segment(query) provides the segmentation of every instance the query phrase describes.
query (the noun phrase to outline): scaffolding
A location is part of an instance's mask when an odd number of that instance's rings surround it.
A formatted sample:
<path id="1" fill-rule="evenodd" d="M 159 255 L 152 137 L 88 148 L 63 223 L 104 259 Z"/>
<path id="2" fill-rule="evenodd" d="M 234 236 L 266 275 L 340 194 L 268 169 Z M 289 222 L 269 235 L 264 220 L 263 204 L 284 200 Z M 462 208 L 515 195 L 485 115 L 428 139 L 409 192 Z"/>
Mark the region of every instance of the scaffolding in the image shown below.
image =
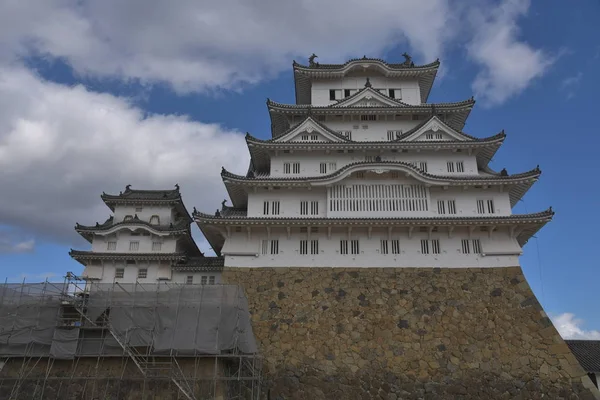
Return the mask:
<path id="1" fill-rule="evenodd" d="M 261 394 L 262 361 L 258 354 L 250 322 L 247 300 L 241 288 L 233 285 L 193 285 L 162 282 L 155 284 L 93 283 L 68 273 L 63 283 L 0 284 L 0 398 L 15 399 L 46 399 L 79 398 L 83 399 L 160 398 L 195 400 L 212 399 L 259 399 Z"/>

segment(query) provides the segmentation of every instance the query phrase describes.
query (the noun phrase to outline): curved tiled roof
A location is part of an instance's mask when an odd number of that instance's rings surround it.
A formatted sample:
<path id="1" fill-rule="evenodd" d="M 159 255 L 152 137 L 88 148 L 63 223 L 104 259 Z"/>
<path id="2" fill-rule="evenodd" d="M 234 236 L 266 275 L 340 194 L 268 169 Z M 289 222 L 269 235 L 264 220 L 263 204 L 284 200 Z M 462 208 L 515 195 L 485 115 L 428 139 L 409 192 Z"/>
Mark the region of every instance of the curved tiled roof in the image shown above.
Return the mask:
<path id="1" fill-rule="evenodd" d="M 131 185 L 127 185 L 125 191 L 115 195 L 103 193 L 100 197 L 105 201 L 117 200 L 122 201 L 126 200 L 137 201 L 141 200 L 144 201 L 158 201 L 177 200 L 181 200 L 181 196 L 178 184 L 174 190 L 141 190 L 131 189 Z"/>
<path id="2" fill-rule="evenodd" d="M 422 65 L 418 65 L 402 63 L 389 63 L 382 59 L 376 58 L 368 58 L 365 56 L 362 58 L 357 58 L 351 59 L 342 64 L 326 64 L 316 63 L 311 66 L 307 66 L 297 63 L 294 59 L 293 64 L 294 69 L 300 69 L 313 70 L 326 69 L 330 70 L 337 69 L 342 69 L 354 63 L 365 62 L 374 62 L 379 63 L 390 69 L 404 70 L 409 69 L 430 69 L 439 67 L 440 63 L 439 59 L 431 63 Z"/>
<path id="3" fill-rule="evenodd" d="M 224 257 L 190 257 L 184 263 L 176 264 L 171 268 L 175 271 L 184 272 L 200 272 L 221 271 L 224 266 Z"/>
<path id="4" fill-rule="evenodd" d="M 384 106 L 376 107 L 378 106 L 370 107 L 353 107 L 351 106 L 342 108 L 338 107 L 334 104 L 323 106 L 317 106 L 302 104 L 290 104 L 280 103 L 267 99 L 267 106 L 270 107 L 285 109 L 310 110 L 330 110 L 338 112 L 342 109 L 355 109 L 366 110 L 389 109 L 395 109 L 396 107 Z M 457 102 L 424 104 L 413 105 L 393 99 L 398 103 L 399 108 L 407 108 L 419 110 L 431 110 L 433 108 L 442 110 L 450 108 L 460 108 L 474 105 L 476 101 L 473 97 L 469 99 Z"/>
<path id="5" fill-rule="evenodd" d="M 69 255 L 76 260 L 83 263 L 83 261 L 90 260 L 132 260 L 145 261 L 149 260 L 182 261 L 186 260 L 186 253 L 177 252 L 175 253 L 128 253 L 106 252 L 82 251 L 70 249 Z"/>
<path id="6" fill-rule="evenodd" d="M 158 225 L 150 224 L 149 222 L 141 220 L 135 215 L 133 219 L 116 223 L 113 223 L 114 219 L 112 216 L 106 220 L 103 224 L 97 224 L 94 226 L 87 226 L 77 223 L 74 229 L 90 242 L 94 234 L 99 232 L 108 231 L 117 228 L 124 227 L 138 227 L 140 226 L 154 232 L 164 232 L 175 233 L 190 234 L 190 227 L 191 217 L 190 220 L 181 219 L 175 223 L 172 223 L 168 225 Z"/>
<path id="7" fill-rule="evenodd" d="M 285 182 L 289 181 L 308 182 L 324 181 L 340 175 L 352 168 L 358 166 L 363 166 L 373 168 L 384 168 L 390 166 L 400 166 L 409 169 L 424 178 L 447 181 L 461 182 L 465 181 L 484 182 L 492 180 L 507 181 L 537 178 L 541 173 L 539 167 L 529 171 L 517 174 L 506 176 L 496 175 L 498 176 L 464 176 L 442 175 L 435 175 L 425 172 L 409 163 L 400 161 L 379 161 L 375 162 L 365 161 L 361 161 L 348 164 L 330 174 L 310 177 L 277 177 L 251 178 L 234 174 L 222 168 L 221 176 L 224 178 L 229 178 L 237 180 L 250 182 L 254 181 L 261 182 Z"/>

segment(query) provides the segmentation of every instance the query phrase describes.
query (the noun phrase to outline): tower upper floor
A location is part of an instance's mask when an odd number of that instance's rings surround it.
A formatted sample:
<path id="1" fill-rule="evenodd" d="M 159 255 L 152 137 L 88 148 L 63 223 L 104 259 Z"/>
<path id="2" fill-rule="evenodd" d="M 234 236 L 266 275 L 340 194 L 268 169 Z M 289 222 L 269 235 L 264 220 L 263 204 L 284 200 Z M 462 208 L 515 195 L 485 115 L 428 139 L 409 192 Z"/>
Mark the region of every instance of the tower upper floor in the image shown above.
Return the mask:
<path id="1" fill-rule="evenodd" d="M 429 94 L 440 64 L 438 60 L 430 64 L 419 66 L 414 65 L 410 56 L 404 52 L 405 62 L 401 63 L 388 63 L 382 60 L 363 57 L 362 59 L 353 59 L 343 64 L 320 64 L 314 60 L 318 57 L 313 54 L 309 59 L 309 65 L 305 66 L 297 63 L 293 63 L 296 94 L 296 104 L 301 104 L 319 106 L 328 106 L 356 94 L 364 85 L 365 79 L 369 78 L 370 83 L 375 90 L 391 98 L 399 100 L 407 104 L 416 105 L 426 103 Z"/>

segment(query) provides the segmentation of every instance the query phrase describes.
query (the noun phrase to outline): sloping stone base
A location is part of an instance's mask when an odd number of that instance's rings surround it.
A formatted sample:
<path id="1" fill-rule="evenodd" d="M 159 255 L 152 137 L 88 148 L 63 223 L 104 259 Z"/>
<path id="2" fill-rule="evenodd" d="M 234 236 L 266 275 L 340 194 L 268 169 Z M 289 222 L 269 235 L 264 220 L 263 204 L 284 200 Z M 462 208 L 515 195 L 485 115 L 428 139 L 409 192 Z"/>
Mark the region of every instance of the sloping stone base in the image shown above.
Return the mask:
<path id="1" fill-rule="evenodd" d="M 396 268 L 392 269 L 322 268 L 224 268 L 223 282 L 243 285 L 249 300 L 254 332 L 266 361 L 265 376 L 271 399 L 539 399 L 596 399 L 600 396 L 540 306 L 519 267 L 481 269 Z"/>

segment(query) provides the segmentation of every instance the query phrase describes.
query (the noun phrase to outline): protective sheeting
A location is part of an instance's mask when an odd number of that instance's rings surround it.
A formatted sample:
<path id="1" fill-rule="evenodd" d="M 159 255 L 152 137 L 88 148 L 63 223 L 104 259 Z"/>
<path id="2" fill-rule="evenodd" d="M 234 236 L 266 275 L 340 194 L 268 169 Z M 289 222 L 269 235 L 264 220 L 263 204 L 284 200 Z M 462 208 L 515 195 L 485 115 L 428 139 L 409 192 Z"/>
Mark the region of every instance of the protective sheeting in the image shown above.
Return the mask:
<path id="1" fill-rule="evenodd" d="M 241 288 L 231 285 L 132 284 L 128 285 L 96 284 L 89 286 L 87 294 L 69 292 L 67 287 L 52 285 L 52 291 L 45 285 L 5 285 L 0 287 L 0 356 L 50 356 L 61 359 L 71 359 L 77 356 L 120 355 L 124 352 L 115 337 L 129 346 L 149 348 L 149 354 L 168 355 L 220 354 L 227 352 L 256 353 L 257 349 L 251 326 L 247 300 Z M 87 317 L 65 325 L 65 308 L 83 310 Z M 96 329 L 101 326 L 110 327 L 110 331 L 106 329 Z M 96 328 L 90 330 L 84 326 Z"/>
<path id="2" fill-rule="evenodd" d="M 102 285 L 96 285 L 96 289 L 90 293 L 86 306 L 88 315 L 93 321 L 100 320 L 108 315 L 108 320 L 113 330 L 130 346 L 151 346 L 154 354 L 219 354 L 223 352 L 237 350 L 249 354 L 256 353 L 257 349 L 250 322 L 247 299 L 239 287 L 231 285 L 185 285 L 161 290 L 155 285 L 110 286 L 111 290 L 102 290 Z"/>

